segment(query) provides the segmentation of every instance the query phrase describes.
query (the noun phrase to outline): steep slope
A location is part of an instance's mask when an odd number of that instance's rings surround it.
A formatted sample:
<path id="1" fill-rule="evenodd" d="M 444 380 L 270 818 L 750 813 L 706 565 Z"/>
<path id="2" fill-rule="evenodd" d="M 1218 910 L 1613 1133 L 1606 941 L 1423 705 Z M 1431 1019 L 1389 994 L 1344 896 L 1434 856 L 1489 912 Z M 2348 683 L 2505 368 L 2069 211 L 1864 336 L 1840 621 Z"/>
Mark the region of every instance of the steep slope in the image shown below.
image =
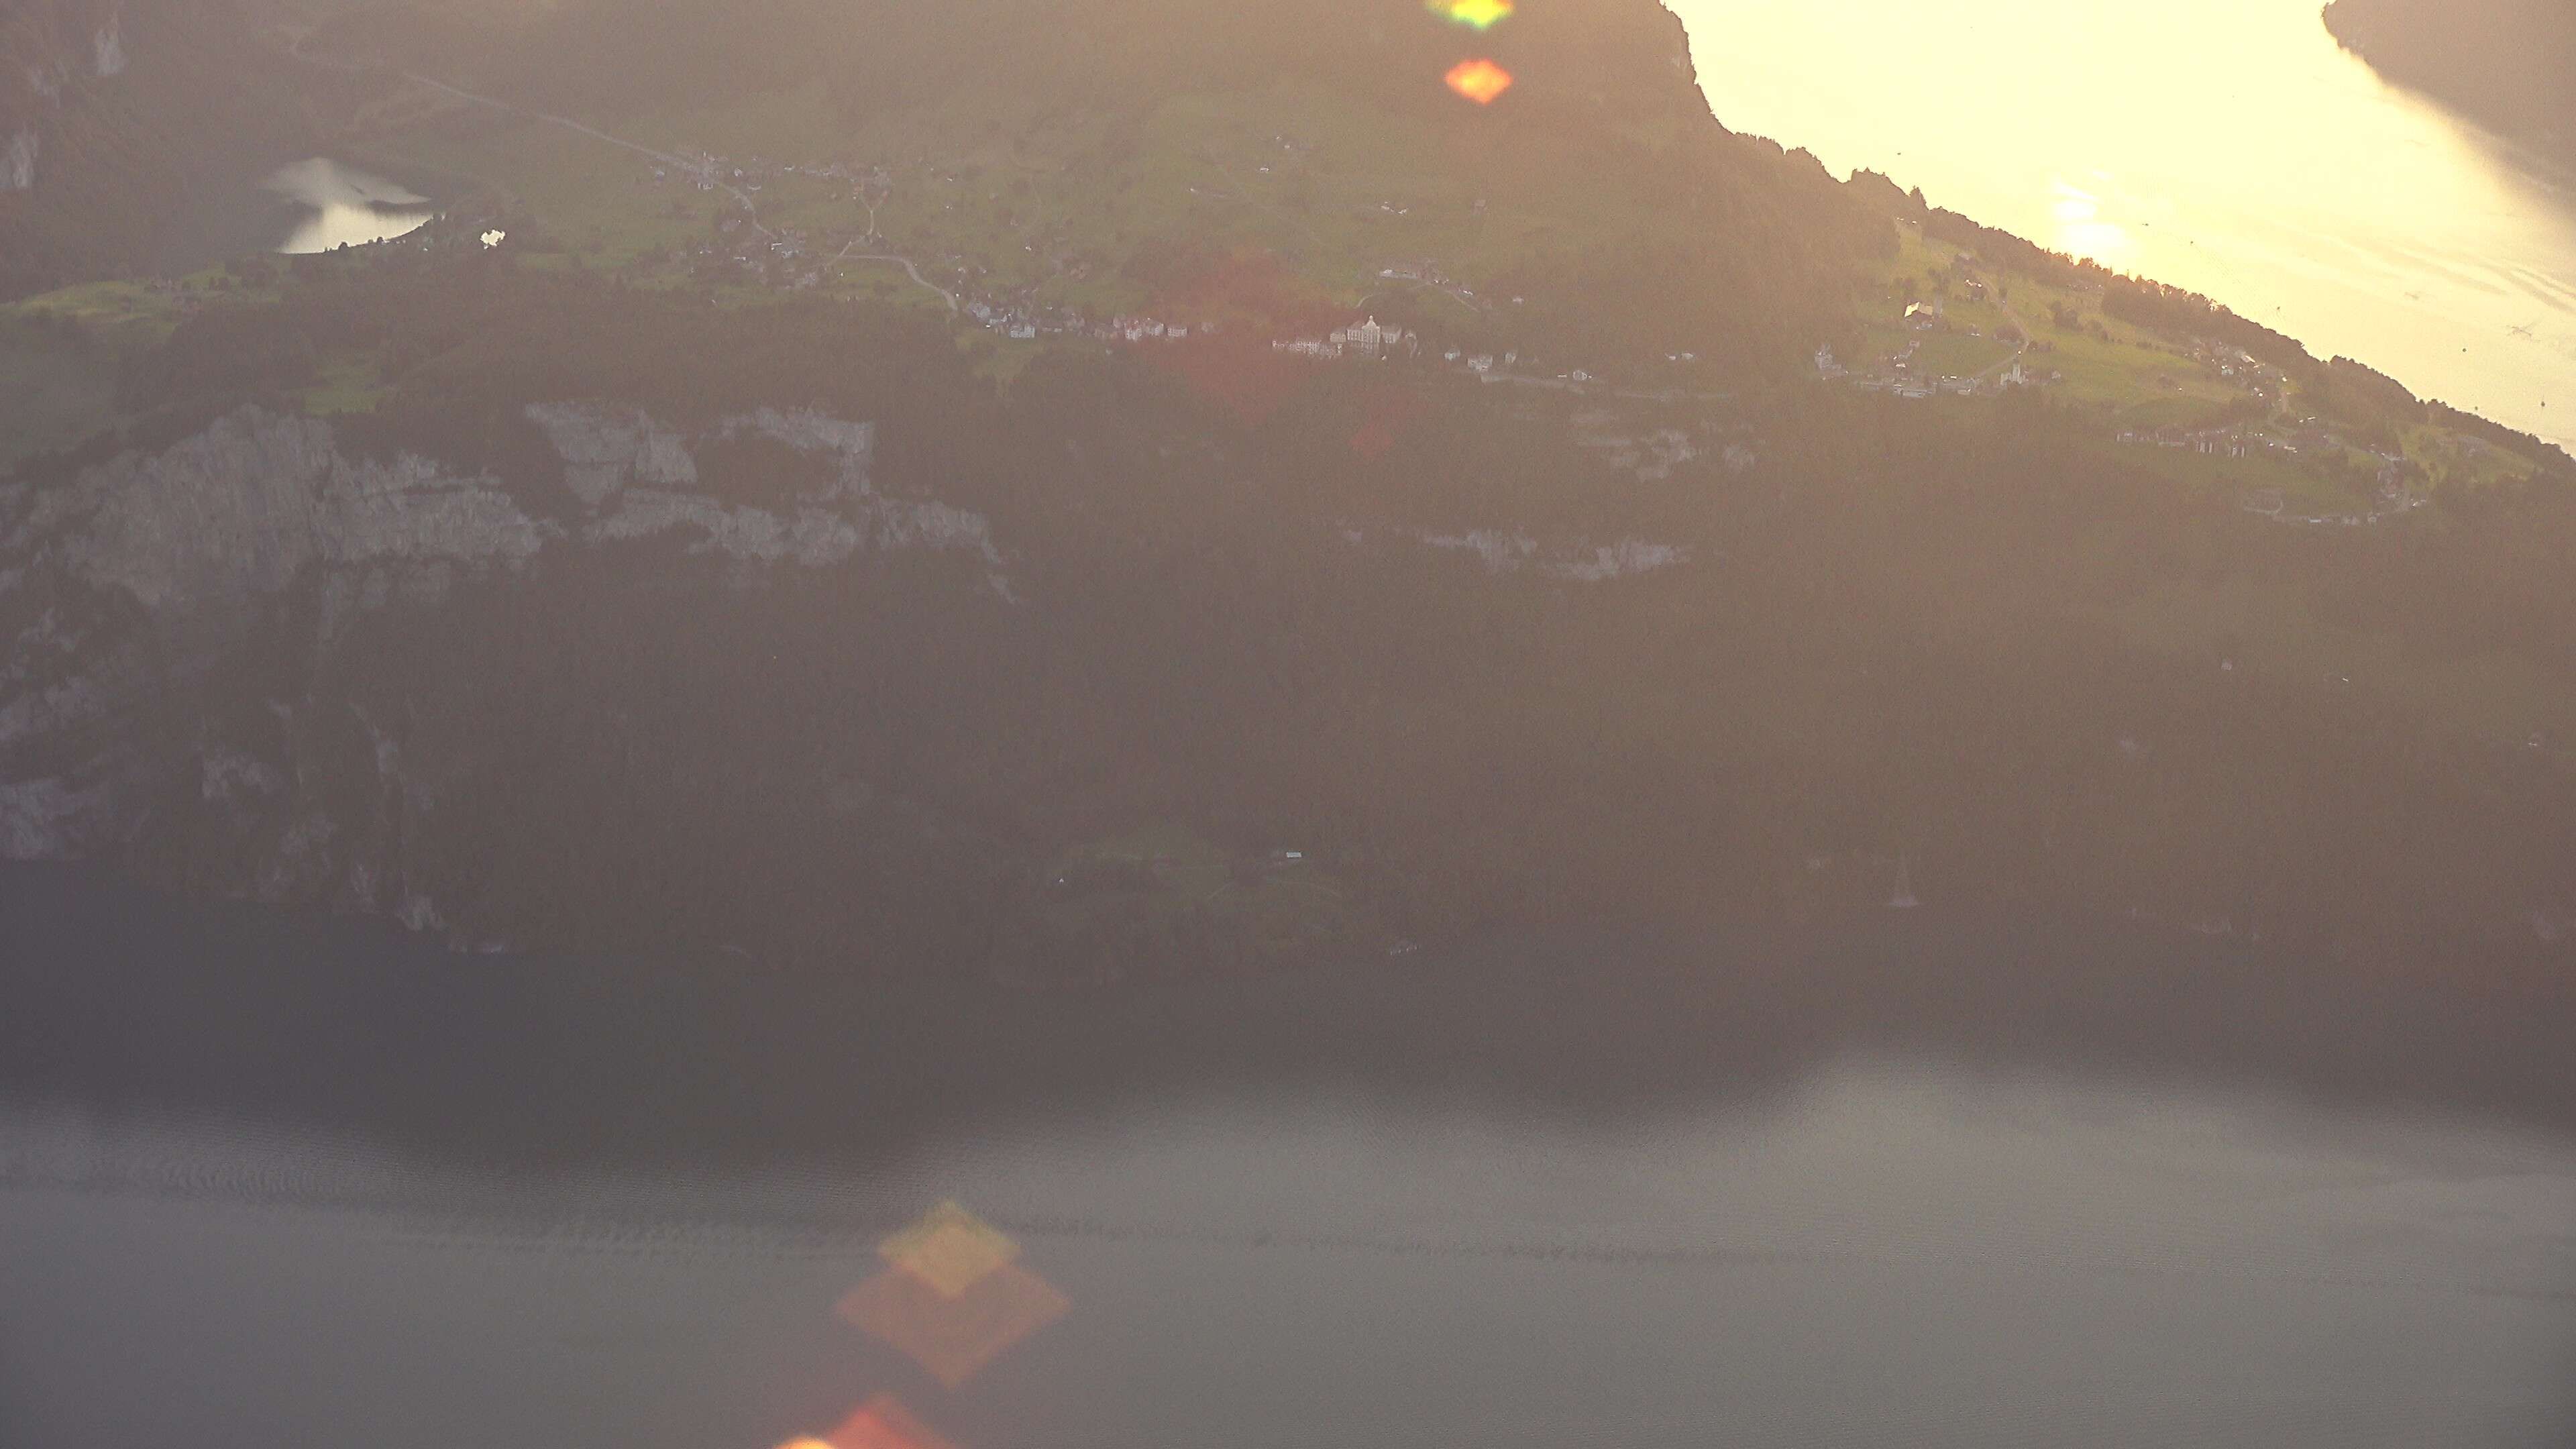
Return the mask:
<path id="1" fill-rule="evenodd" d="M 1517 291 L 1558 316 L 1515 319 L 1584 347 L 1663 357 L 1683 332 L 1731 334 L 1776 363 L 1801 355 L 1844 302 L 1855 260 L 1887 250 L 1884 211 L 1834 182 L 1809 158 L 1728 133 L 1709 117 L 1677 18 L 1641 0 L 1582 0 L 1537 7 L 1482 35 L 1409 4 L 1346 0 L 1296 7 L 1217 7 L 1152 0 L 1067 8 L 1014 0 L 922 7 L 871 0 L 804 0 L 743 9 L 696 0 L 633 14 L 634 0 L 592 1 L 472 22 L 450 7 L 375 6 L 326 27 L 309 48 L 358 62 L 385 61 L 671 152 L 763 161 L 757 220 L 839 241 L 871 233 L 925 264 L 1008 277 L 1044 301 L 1141 308 L 1172 278 L 1171 255 L 1255 248 L 1343 303 L 1378 290 L 1385 266 L 1430 256 L 1478 295 Z M 690 205 L 628 185 L 633 153 L 529 161 L 550 138 L 453 98 L 448 111 L 368 142 L 486 180 L 542 232 L 617 264 L 656 260 L 688 233 L 670 220 Z M 780 162 L 900 172 L 869 212 L 796 203 L 812 187 L 772 173 Z M 1515 83 L 1488 108 L 1461 101 L 1442 77 L 1471 56 L 1499 62 Z"/>
<path id="2" fill-rule="evenodd" d="M 79 106 L 92 82 L 115 80 L 128 65 L 120 7 L 105 0 L 27 0 L 0 12 L 0 191 L 26 191 L 34 187 L 48 138 L 66 106 Z"/>
<path id="3" fill-rule="evenodd" d="M 284 63 L 366 82 L 384 100 L 345 130 L 482 184 L 399 246 L 232 267 L 181 294 L 107 288 L 146 318 L 112 343 L 113 424 L 0 478 L 0 854 L 105 859 L 189 891 L 391 916 L 447 940 L 1096 979 L 1283 961 L 1493 923 L 1624 913 L 1789 916 L 1884 906 L 1899 875 L 1934 902 L 2103 909 L 2415 963 L 2546 949 L 2576 933 L 2575 737 L 2576 499 L 2556 459 L 2473 437 L 2457 460 L 2519 458 L 2390 527 L 2302 530 L 2255 518 L 2225 486 L 2178 484 L 2167 450 L 2114 444 L 2102 418 L 2021 390 L 1917 403 L 1820 379 L 1811 349 L 1846 329 L 1862 275 L 1968 309 L 2019 244 L 1718 127 L 1695 90 L 1672 18 L 1646 0 L 1564 0 L 1480 37 L 1402 3 L 1267 9 L 1128 0 L 1060 15 L 1026 0 L 942 10 L 852 1 L 478 4 L 350 8 Z M 2320 413 L 2423 406 L 2186 297 L 2039 258 L 2010 277 L 2019 306 L 2054 303 L 2046 344 L 2151 351 L 2150 375 L 2263 353 Z M 1275 328 L 1364 309 L 1463 344 L 1317 359 Z M 1029 315 L 1148 306 L 1188 335 L 1084 325 L 1000 344 L 947 285 Z M 1489 105 L 1450 93 L 1445 68 L 1484 53 L 1520 78 Z M 22 310 L 32 348 L 81 325 L 82 294 Z M 821 265 L 864 254 L 882 287 Z"/>
<path id="4" fill-rule="evenodd" d="M 211 188 L 248 184 L 258 164 L 290 160 L 311 133 L 305 104 L 314 95 L 313 78 L 283 63 L 264 35 L 265 9 L 254 0 L 23 0 L 0 14 L 0 298 L 73 282 L 151 271 L 168 228 Z"/>

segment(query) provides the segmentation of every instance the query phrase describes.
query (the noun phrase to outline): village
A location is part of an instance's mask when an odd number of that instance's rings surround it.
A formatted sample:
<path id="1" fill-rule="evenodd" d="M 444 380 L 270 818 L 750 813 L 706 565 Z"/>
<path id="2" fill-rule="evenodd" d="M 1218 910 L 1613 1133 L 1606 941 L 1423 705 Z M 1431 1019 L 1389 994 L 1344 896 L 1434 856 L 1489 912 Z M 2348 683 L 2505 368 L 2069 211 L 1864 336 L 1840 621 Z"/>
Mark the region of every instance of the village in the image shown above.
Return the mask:
<path id="1" fill-rule="evenodd" d="M 1515 385 L 1646 401 L 1726 399 L 1727 394 L 1687 391 L 1697 354 L 1672 352 L 1660 378 L 1650 360 L 1539 359 L 1503 342 L 1493 324 L 1529 298 L 1478 296 L 1440 257 L 1419 252 L 1352 266 L 1339 324 L 1281 325 L 1207 295 L 1155 303 L 1116 238 L 1043 201 L 1026 176 L 921 156 L 904 163 L 787 162 L 686 149 L 650 155 L 633 185 L 715 198 L 713 209 L 684 195 L 656 205 L 668 245 L 630 254 L 629 267 L 702 285 L 896 299 L 908 291 L 1001 343 L 1152 348 L 1223 342 L 1315 364 L 1398 363 Z M 2281 370 L 2228 343 L 2151 334 L 2103 314 L 2101 297 L 2000 269 L 1909 227 L 1892 277 L 1856 297 L 1862 336 L 1853 362 L 1829 342 L 1813 353 L 1814 378 L 1911 403 L 2037 393 L 2103 416 L 2106 443 L 2171 461 L 2153 465 L 2188 485 L 2216 488 L 2253 515 L 2295 526 L 2367 526 L 2420 512 L 2441 483 L 2507 476 L 2511 460 L 2482 453 L 2476 439 L 2436 427 L 2356 428 L 2297 397 Z M 1459 341 L 1423 333 L 1420 304 L 1399 307 L 1407 322 L 1383 321 L 1370 303 L 1399 295 L 1459 305 Z M 1251 193 L 1210 198 L 1193 182 L 1191 196 L 1258 206 Z M 1374 204 L 1392 219 L 1415 208 L 1399 198 Z M 1200 157 L 1240 190 L 1241 177 L 1210 154 Z M 1028 353 L 992 353 L 1007 371 Z M 1267 143 L 1294 154 L 1294 139 L 1272 136 Z"/>
<path id="2" fill-rule="evenodd" d="M 1005 275 L 991 261 L 953 250 L 917 259 L 894 253 L 876 223 L 907 172 L 920 184 L 960 185 L 959 172 L 924 161 L 903 169 L 846 162 L 792 163 L 690 150 L 644 169 L 637 184 L 720 194 L 725 199 L 701 235 L 652 259 L 676 266 L 696 281 L 792 292 L 826 289 L 844 278 L 849 262 L 885 263 L 900 268 L 965 323 L 1010 342 L 1073 341 L 1150 347 L 1209 339 L 1234 324 L 1204 306 L 1193 314 L 1119 308 L 1099 311 L 1048 297 L 1050 280 L 1086 281 L 1113 268 L 1075 252 L 1061 236 L 1021 244 L 1033 266 Z M 1520 350 L 1447 346 L 1430 341 L 1417 329 L 1383 323 L 1362 304 L 1348 323 L 1253 339 L 1279 354 L 1317 363 L 1360 361 L 1423 361 L 1482 378 L 1582 391 L 1603 385 L 1607 370 L 1596 364 L 1525 374 Z M 1484 316 L 1492 305 L 1449 275 L 1438 259 L 1413 257 L 1373 267 L 1374 296 L 1412 290 L 1442 293 Z M 860 209 L 847 227 L 829 228 L 764 220 L 763 202 L 784 202 L 792 188 L 800 215 L 811 215 L 817 194 Z M 1665 360 L 1680 367 L 1698 362 L 1697 354 L 1683 351 Z M 672 218 L 699 213 L 680 201 L 665 208 Z"/>
<path id="3" fill-rule="evenodd" d="M 2476 438 L 2424 427 L 2363 429 L 2301 406 L 2284 371 L 2232 344 L 2202 337 L 2173 342 L 2104 317 L 2098 300 L 1979 270 L 1964 253 L 1942 254 L 1918 243 L 1909 248 L 1904 266 L 1927 263 L 1919 274 L 1902 269 L 1888 290 L 1862 301 L 1867 360 L 1847 365 L 1828 343 L 1813 355 L 1814 375 L 1823 381 L 1909 401 L 2001 395 L 2016 390 L 2042 390 L 2106 418 L 2111 443 L 2177 460 L 2164 471 L 2224 487 L 2233 479 L 2244 511 L 2288 525 L 2362 527 L 2412 515 L 2431 504 L 2429 484 L 2448 477 L 2477 478 L 2495 470 L 2496 452 Z M 2048 322 L 2034 326 L 2012 307 L 2010 287 L 2019 285 L 2036 312 L 2044 301 Z"/>

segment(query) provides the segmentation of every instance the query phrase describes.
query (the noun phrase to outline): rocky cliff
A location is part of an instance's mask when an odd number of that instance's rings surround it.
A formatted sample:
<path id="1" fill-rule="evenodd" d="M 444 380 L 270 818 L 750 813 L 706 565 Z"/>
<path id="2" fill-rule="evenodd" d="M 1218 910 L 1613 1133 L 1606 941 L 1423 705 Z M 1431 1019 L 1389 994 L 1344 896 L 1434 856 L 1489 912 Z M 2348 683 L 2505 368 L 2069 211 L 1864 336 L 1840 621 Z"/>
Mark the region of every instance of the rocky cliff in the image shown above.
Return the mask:
<path id="1" fill-rule="evenodd" d="M 960 560 L 959 587 L 1007 597 L 1003 557 L 984 517 L 936 502 L 888 499 L 871 485 L 874 426 L 810 413 L 759 409 L 688 436 L 629 406 L 570 400 L 525 409 L 559 453 L 575 507 L 531 506 L 527 486 L 408 452 L 360 456 L 326 422 L 245 407 L 154 452 L 132 451 L 69 475 L 0 486 L 0 702 L 0 856 L 25 860 L 112 851 L 178 859 L 199 885 L 252 898 L 390 911 L 417 927 L 445 926 L 431 877 L 405 852 L 411 817 L 435 807 L 437 770 L 470 771 L 473 760 L 411 761 L 334 665 L 372 617 L 432 614 L 462 586 L 490 595 L 539 583 L 554 560 L 577 555 L 637 582 L 704 567 L 755 566 L 732 584 L 756 587 L 775 568 L 837 570 L 870 555 L 913 550 Z M 699 453 L 742 438 L 760 438 L 810 462 L 808 486 L 766 508 L 716 498 L 700 487 Z"/>
<path id="2" fill-rule="evenodd" d="M 151 271 L 173 228 L 212 191 L 249 185 L 260 167 L 295 158 L 310 141 L 313 113 L 341 103 L 330 81 L 287 59 L 273 43 L 276 30 L 262 0 L 19 0 L 0 8 L 0 299 L 75 281 Z"/>
<path id="3" fill-rule="evenodd" d="M 0 13 L 0 192 L 32 190 L 40 173 L 47 137 L 68 107 L 78 107 L 99 84 L 121 77 L 128 65 L 121 0 L 38 0 Z"/>

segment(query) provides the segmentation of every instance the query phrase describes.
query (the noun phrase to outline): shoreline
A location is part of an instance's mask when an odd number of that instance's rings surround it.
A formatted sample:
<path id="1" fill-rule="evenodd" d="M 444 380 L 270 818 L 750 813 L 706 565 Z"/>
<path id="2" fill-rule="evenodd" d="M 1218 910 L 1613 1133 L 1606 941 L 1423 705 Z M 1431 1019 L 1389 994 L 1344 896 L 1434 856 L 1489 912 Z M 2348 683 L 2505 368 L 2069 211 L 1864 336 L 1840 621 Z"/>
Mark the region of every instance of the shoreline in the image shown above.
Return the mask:
<path id="1" fill-rule="evenodd" d="M 0 1024 L 0 1103 L 69 1103 L 130 1120 L 193 1114 L 376 1143 L 405 1158 L 522 1170 L 884 1162 L 965 1121 L 1096 1108 L 1134 1097 L 1300 1085 L 1399 1097 L 1425 1092 L 1583 1116 L 1764 1098 L 1853 1050 L 1957 1061 L 1980 1071 L 2105 1073 L 2248 1087 L 2346 1111 L 2445 1111 L 2576 1134 L 2576 982 L 2400 978 L 2351 970 L 2319 957 L 2063 914 L 1924 909 L 1804 927 L 1601 921 L 1477 934 L 1401 956 L 1093 991 L 1035 991 L 971 979 L 799 972 L 753 963 L 458 957 L 380 929 L 243 908 L 194 909 L 72 867 L 0 868 L 0 971 L 15 971 L 16 1031 Z"/>

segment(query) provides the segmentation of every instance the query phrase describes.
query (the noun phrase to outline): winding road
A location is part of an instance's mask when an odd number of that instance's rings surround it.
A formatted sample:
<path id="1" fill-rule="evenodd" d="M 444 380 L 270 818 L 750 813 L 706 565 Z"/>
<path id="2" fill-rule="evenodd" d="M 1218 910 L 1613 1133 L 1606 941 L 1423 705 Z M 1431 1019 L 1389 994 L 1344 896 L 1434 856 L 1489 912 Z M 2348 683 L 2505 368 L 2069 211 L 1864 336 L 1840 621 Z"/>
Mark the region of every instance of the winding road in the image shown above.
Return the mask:
<path id="1" fill-rule="evenodd" d="M 960 304 L 955 295 L 927 280 L 911 259 L 893 254 L 854 253 L 853 249 L 860 243 L 854 240 L 825 265 L 834 266 L 846 260 L 887 262 L 900 265 L 917 284 L 937 294 L 944 300 L 952 314 L 961 311 Z"/>

